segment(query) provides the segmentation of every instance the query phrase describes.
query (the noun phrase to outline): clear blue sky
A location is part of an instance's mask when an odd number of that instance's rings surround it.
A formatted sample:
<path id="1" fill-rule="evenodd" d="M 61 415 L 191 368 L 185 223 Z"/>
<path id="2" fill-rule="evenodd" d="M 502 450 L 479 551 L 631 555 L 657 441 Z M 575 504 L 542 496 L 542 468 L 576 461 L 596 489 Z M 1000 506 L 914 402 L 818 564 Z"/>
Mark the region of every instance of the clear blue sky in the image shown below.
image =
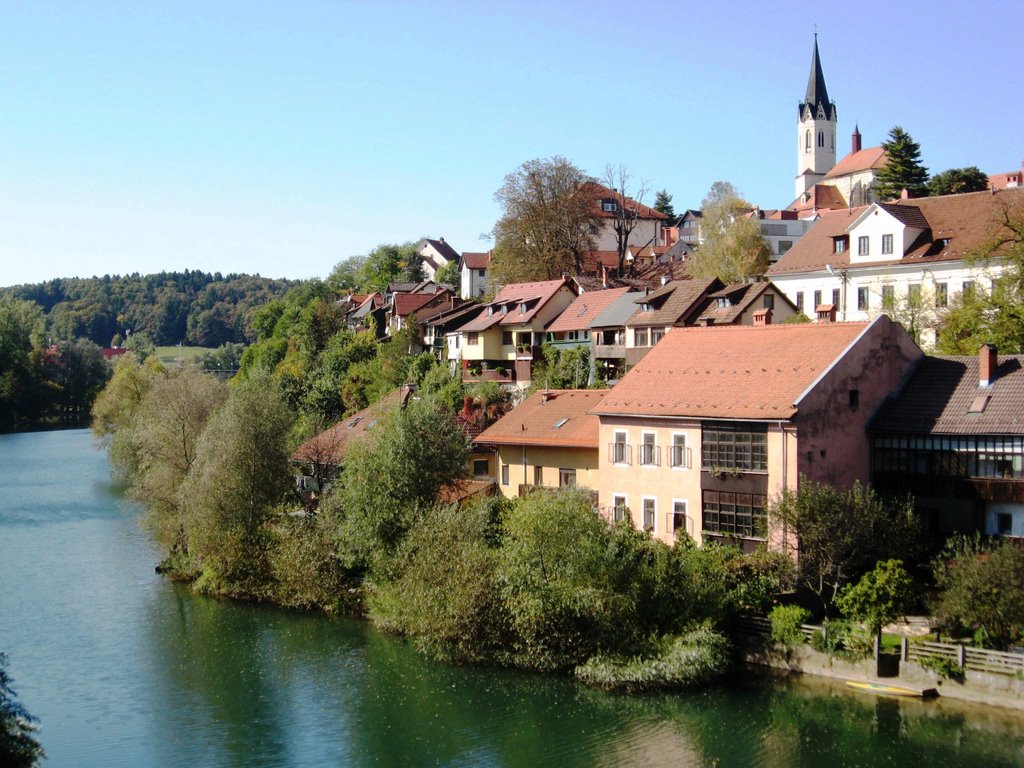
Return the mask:
<path id="1" fill-rule="evenodd" d="M 377 244 L 443 236 L 459 251 L 487 249 L 479 234 L 489 231 L 500 211 L 492 199 L 504 176 L 524 160 L 561 154 L 595 176 L 609 163 L 625 165 L 654 190 L 667 187 L 678 210 L 697 206 L 714 180 L 727 180 L 762 208 L 787 205 L 793 193 L 796 106 L 806 85 L 815 23 L 829 92 L 838 107 L 840 156 L 857 121 L 867 146 L 879 144 L 892 125 L 901 124 L 921 144 L 924 162 L 933 171 L 974 164 L 989 173 L 1019 168 L 1024 157 L 1024 60 L 1020 52 L 1024 4 L 1018 0 L 939 5 L 933 2 L 779 3 L 603 2 L 275 2 L 93 2 L 1 2 L 0 24 L 0 286 L 61 277 L 188 269 L 295 277 L 326 276 L 340 259 L 366 252 Z"/>

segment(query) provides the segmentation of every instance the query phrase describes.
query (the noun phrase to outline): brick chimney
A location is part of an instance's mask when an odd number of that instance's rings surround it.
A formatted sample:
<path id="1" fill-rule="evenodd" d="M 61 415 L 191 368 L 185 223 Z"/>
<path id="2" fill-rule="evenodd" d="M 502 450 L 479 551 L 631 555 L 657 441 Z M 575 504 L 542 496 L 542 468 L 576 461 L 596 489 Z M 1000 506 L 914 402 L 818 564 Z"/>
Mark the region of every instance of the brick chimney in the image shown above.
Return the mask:
<path id="1" fill-rule="evenodd" d="M 816 319 L 818 323 L 836 323 L 836 308 L 834 304 L 821 304 L 816 307 Z"/>
<path id="2" fill-rule="evenodd" d="M 861 151 L 862 145 L 862 137 L 859 131 L 859 126 L 855 125 L 855 129 L 852 135 L 852 153 L 856 153 Z"/>
<path id="3" fill-rule="evenodd" d="M 772 320 L 772 310 L 769 308 L 763 308 L 756 311 L 753 316 L 753 322 L 755 326 L 766 326 L 771 324 Z"/>
<path id="4" fill-rule="evenodd" d="M 981 346 L 979 353 L 979 387 L 990 387 L 994 381 L 998 364 L 998 354 L 996 346 L 989 344 Z"/>

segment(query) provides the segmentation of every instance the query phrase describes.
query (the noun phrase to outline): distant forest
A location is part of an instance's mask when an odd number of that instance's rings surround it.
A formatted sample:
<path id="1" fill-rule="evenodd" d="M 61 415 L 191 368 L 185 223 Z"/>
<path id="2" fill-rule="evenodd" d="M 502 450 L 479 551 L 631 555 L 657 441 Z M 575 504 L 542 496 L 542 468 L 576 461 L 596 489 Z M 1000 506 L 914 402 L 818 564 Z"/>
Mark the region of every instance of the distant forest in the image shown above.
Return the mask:
<path id="1" fill-rule="evenodd" d="M 256 338 L 251 329 L 252 314 L 260 307 L 282 295 L 299 281 L 230 274 L 226 276 L 187 270 L 183 272 L 163 272 L 156 274 L 57 279 L 38 284 L 27 284 L 0 289 L 0 298 L 8 297 L 36 302 L 45 311 L 48 336 L 53 342 L 86 338 L 103 347 L 132 333 L 144 333 L 158 346 L 179 344 L 217 348 L 226 343 L 248 343 Z"/>

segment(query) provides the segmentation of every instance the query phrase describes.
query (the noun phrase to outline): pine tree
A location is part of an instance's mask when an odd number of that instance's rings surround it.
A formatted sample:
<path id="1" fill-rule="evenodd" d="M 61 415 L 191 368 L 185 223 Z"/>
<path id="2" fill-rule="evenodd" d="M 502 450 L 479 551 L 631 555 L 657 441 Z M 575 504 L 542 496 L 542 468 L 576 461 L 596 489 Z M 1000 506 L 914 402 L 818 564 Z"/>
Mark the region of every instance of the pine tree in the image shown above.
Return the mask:
<path id="1" fill-rule="evenodd" d="M 665 189 L 657 192 L 653 208 L 658 211 L 673 219 L 675 218 L 674 208 L 672 204 L 672 196 Z"/>
<path id="2" fill-rule="evenodd" d="M 905 188 L 912 197 L 928 196 L 928 169 L 920 163 L 920 145 L 906 132 L 899 126 L 894 126 L 889 133 L 889 140 L 881 144 L 887 155 L 887 162 L 878 172 L 874 185 L 874 193 L 877 200 L 884 201 L 900 198 L 902 192 Z"/>

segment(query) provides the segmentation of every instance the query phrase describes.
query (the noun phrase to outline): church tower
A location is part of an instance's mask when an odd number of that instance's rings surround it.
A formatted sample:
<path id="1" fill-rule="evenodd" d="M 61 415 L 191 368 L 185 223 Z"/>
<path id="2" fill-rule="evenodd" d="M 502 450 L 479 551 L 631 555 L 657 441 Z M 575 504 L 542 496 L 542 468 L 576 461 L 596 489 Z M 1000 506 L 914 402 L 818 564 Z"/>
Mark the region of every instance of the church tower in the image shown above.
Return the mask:
<path id="1" fill-rule="evenodd" d="M 821 66 L 817 42 L 816 33 L 805 99 L 798 106 L 797 145 L 797 171 L 795 193 L 798 201 L 833 168 L 836 162 L 836 131 L 837 115 L 835 102 L 830 102 Z"/>

